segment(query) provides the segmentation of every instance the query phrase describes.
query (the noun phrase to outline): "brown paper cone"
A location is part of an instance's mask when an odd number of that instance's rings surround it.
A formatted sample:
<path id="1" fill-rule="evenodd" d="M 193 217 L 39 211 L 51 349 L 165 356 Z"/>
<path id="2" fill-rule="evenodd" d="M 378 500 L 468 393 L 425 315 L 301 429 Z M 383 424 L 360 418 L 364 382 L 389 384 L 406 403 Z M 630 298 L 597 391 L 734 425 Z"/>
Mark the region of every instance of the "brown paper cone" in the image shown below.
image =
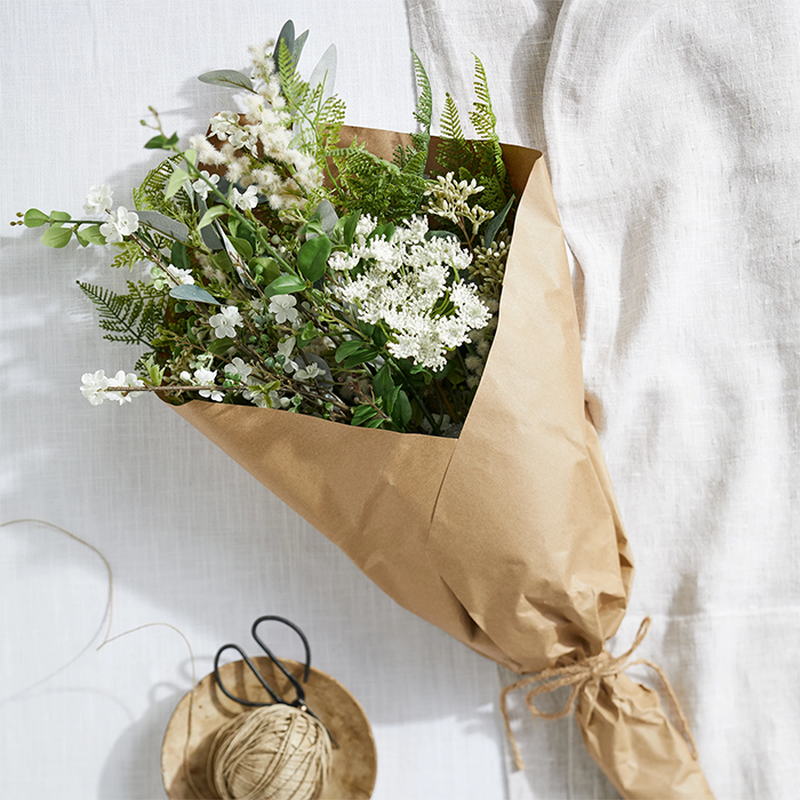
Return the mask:
<path id="1" fill-rule="evenodd" d="M 397 602 L 488 657 L 520 673 L 530 673 L 599 656 L 625 614 L 633 573 L 631 556 L 597 438 L 585 406 L 577 318 L 561 228 L 544 163 L 538 152 L 511 146 L 503 151 L 517 192 L 523 192 L 505 275 L 498 330 L 472 408 L 458 440 L 357 428 L 281 411 L 194 401 L 174 409 L 342 549 L 370 577 Z M 577 717 L 588 750 L 624 798 L 712 798 L 683 737 L 667 718 L 655 694 L 620 675 L 599 677 L 581 691 Z M 390 132 L 348 129 L 384 157 L 405 137 Z"/>

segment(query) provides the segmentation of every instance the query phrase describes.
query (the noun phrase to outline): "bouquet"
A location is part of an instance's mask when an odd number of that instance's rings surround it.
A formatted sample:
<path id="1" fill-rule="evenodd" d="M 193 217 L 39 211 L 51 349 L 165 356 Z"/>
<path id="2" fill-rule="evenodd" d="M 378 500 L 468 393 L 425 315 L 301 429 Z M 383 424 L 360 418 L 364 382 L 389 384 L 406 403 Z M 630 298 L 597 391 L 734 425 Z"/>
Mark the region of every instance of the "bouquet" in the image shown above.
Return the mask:
<path id="1" fill-rule="evenodd" d="M 83 208 L 106 216 L 104 223 L 31 209 L 21 219 L 26 226 L 48 225 L 41 241 L 50 246 L 109 244 L 118 251 L 111 266 L 147 271 L 122 294 L 86 282 L 79 286 L 97 307 L 106 339 L 142 346 L 143 352 L 131 371 L 85 373 L 81 390 L 91 403 L 130 401 L 140 390 L 156 390 L 176 405 L 198 396 L 209 401 L 282 409 L 358 426 L 440 434 L 463 422 L 477 386 L 493 333 L 515 199 L 502 157 L 483 67 L 476 58 L 477 105 L 470 116 L 485 138 L 471 143 L 464 138 L 458 113 L 450 97 L 445 111 L 449 134 L 436 150 L 437 172 L 426 172 L 430 150 L 431 92 L 422 64 L 416 63 L 421 92 L 416 114 L 423 130 L 397 146 L 391 162 L 376 156 L 343 129 L 344 105 L 330 91 L 336 51 L 329 51 L 308 82 L 301 80 L 296 65 L 304 39 L 285 27 L 273 52 L 263 48 L 253 54 L 253 78 L 227 69 L 205 74 L 200 80 L 238 87 L 244 112 L 215 114 L 207 134 L 192 137 L 190 150 L 180 150 L 177 135 L 166 136 L 154 111 L 156 134 L 145 146 L 175 152 L 149 173 L 134 194 L 135 211 L 113 206 L 110 186 L 93 186 Z"/>
<path id="2" fill-rule="evenodd" d="M 467 140 L 453 99 L 445 98 L 441 140 L 431 136 L 431 89 L 423 68 L 417 60 L 419 130 L 411 135 L 344 127 L 344 106 L 331 92 L 336 52 L 330 49 L 306 82 L 296 68 L 305 39 L 287 22 L 275 45 L 255 52 L 252 77 L 224 69 L 200 77 L 243 92 L 239 111 L 219 113 L 185 151 L 154 117 L 156 133 L 146 146 L 171 152 L 134 193 L 135 211 L 112 207 L 107 187 L 93 188 L 85 208 L 106 214 L 105 222 L 31 209 L 21 217 L 26 226 L 48 226 L 42 240 L 52 246 L 110 243 L 118 252 L 113 265 L 132 268 L 147 261 L 148 279 L 129 282 L 127 295 L 81 283 L 100 311 L 100 325 L 111 340 L 140 344 L 145 349 L 131 373 L 86 373 L 81 390 L 92 404 L 111 398 L 123 404 L 142 391 L 153 391 L 327 536 L 395 600 L 484 655 L 522 674 L 532 713 L 541 717 L 532 697 L 560 686 L 573 687 L 564 714 L 574 706 L 586 747 L 624 798 L 711 798 L 682 714 L 674 725 L 655 692 L 624 676 L 629 657 L 646 632 L 647 620 L 631 650 L 615 659 L 604 648 L 625 615 L 633 574 L 631 554 L 584 396 L 577 319 L 560 224 L 541 153 L 499 143 L 484 69 L 476 57 L 476 102 L 469 118 L 480 138 Z"/>

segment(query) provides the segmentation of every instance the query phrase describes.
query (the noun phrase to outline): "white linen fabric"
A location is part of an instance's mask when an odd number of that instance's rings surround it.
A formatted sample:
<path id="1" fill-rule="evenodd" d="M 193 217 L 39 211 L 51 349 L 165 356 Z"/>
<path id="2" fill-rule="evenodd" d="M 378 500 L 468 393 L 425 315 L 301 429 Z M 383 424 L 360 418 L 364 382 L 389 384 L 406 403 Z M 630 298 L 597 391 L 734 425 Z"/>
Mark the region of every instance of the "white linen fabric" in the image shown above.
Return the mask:
<path id="1" fill-rule="evenodd" d="M 378 751 L 377 800 L 482 800 L 506 796 L 493 665 L 393 603 L 332 545 L 155 397 L 139 397 L 129 405 L 91 407 L 79 392 L 81 374 L 103 368 L 107 374 L 132 367 L 139 351 L 102 341 L 94 310 L 75 285 L 76 279 L 117 287 L 130 276 L 108 270 L 109 254 L 104 248 L 50 250 L 39 243 L 39 231 L 7 227 L 17 210 L 36 207 L 80 213 L 90 186 L 111 183 L 116 204 L 130 205 L 130 191 L 161 156 L 142 147 L 152 133 L 138 125 L 152 103 L 167 128 L 183 138 L 205 129 L 213 112 L 234 108 L 227 90 L 198 83 L 195 76 L 215 68 L 248 68 L 247 46 L 276 36 L 286 18 L 310 32 L 301 63 L 307 76 L 331 42 L 339 49 L 337 88 L 353 124 L 407 130 L 413 128 L 414 88 L 405 0 L 277 0 L 238 4 L 195 0 L 8 0 L 0 5 L 0 34 L 3 189 L 0 196 L 2 283 L 2 473 L 0 522 L 32 516 L 61 526 L 100 549 L 113 568 L 115 596 L 112 635 L 158 620 L 178 627 L 193 645 L 198 677 L 208 674 L 216 648 L 232 640 L 256 654 L 248 629 L 259 614 L 283 614 L 302 627 L 311 641 L 313 664 L 342 682 L 364 706 L 372 724 Z M 109 575 L 98 554 L 54 529 L 30 522 L 1 528 L 2 720 L 0 795 L 6 800 L 161 799 L 160 743 L 172 711 L 191 686 L 191 665 L 185 643 L 168 627 L 147 628 L 94 650 L 103 638 Z M 303 654 L 296 640 L 267 632 L 277 652 L 292 658 Z"/>
<path id="2" fill-rule="evenodd" d="M 636 655 L 656 661 L 671 679 L 692 726 L 708 782 L 718 798 L 790 798 L 800 784 L 798 752 L 800 622 L 798 534 L 800 470 L 800 52 L 800 7 L 792 0 L 765 3 L 746 0 L 599 0 L 472 2 L 467 9 L 453 0 L 409 0 L 412 43 L 438 85 L 459 79 L 461 107 L 470 100 L 470 49 L 485 61 L 502 139 L 544 149 L 568 244 L 575 259 L 574 280 L 582 331 L 586 388 L 633 550 L 637 570 L 628 615 L 610 649 L 620 654 L 628 647 L 643 616 L 653 617 L 652 630 Z M 588 757 L 572 720 L 533 723 L 520 706 L 513 712 L 527 771 L 509 774 L 511 798 L 601 798 L 617 796 Z M 536 369 L 535 344 L 520 356 Z"/>

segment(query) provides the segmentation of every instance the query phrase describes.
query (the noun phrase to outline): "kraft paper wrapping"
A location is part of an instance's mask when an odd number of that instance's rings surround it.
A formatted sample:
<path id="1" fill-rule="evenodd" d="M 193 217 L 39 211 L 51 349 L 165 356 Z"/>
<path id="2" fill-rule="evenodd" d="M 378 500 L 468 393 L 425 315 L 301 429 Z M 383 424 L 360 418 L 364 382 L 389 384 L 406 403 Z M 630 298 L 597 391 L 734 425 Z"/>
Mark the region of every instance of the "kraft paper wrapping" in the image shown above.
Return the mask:
<path id="1" fill-rule="evenodd" d="M 458 440 L 353 427 L 284 411 L 193 401 L 174 409 L 337 545 L 382 589 L 402 605 L 482 654 L 521 674 L 534 673 L 556 666 L 578 664 L 604 653 L 604 642 L 615 633 L 625 613 L 633 575 L 632 558 L 595 431 L 585 405 L 578 322 L 560 223 L 542 154 L 521 147 L 505 147 L 504 156 L 517 193 L 522 193 L 506 270 L 497 333 L 470 412 Z M 576 718 L 588 751 L 624 798 L 713 798 L 687 742 L 666 714 L 656 693 L 619 673 L 588 680 L 578 688 Z M 342 139 L 356 137 L 385 158 L 405 136 L 390 132 L 348 128 Z"/>

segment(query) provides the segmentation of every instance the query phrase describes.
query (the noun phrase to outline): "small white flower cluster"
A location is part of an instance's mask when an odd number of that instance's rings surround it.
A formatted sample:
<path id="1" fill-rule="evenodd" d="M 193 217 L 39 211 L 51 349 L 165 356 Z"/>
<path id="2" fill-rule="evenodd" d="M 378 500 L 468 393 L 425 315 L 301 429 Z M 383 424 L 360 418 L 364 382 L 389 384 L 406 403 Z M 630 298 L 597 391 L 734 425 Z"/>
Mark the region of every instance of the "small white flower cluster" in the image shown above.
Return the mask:
<path id="1" fill-rule="evenodd" d="M 244 112 L 242 116 L 233 112 L 220 112 L 211 119 L 211 135 L 223 143 L 218 148 L 201 134 L 190 139 L 191 146 L 197 150 L 199 159 L 204 164 L 225 166 L 227 179 L 233 184 L 251 187 L 266 196 L 272 209 L 278 211 L 294 208 L 304 203 L 306 196 L 322 187 L 323 175 L 312 156 L 293 146 L 292 118 L 280 93 L 280 85 L 271 57 L 254 55 L 254 74 L 260 78 L 256 83 L 257 93 L 243 97 Z"/>
<path id="2" fill-rule="evenodd" d="M 273 315 L 276 323 L 281 324 L 287 323 L 292 326 L 296 324 L 299 318 L 299 313 L 296 307 L 297 299 L 292 295 L 289 294 L 285 295 L 276 295 L 271 298 L 267 311 Z"/>
<path id="3" fill-rule="evenodd" d="M 195 285 L 195 280 L 190 270 L 181 269 L 169 263 L 165 269 L 160 266 L 152 263 L 149 268 L 149 275 L 153 282 L 155 288 L 160 289 L 170 288 L 177 285 Z"/>
<path id="4" fill-rule="evenodd" d="M 131 212 L 122 206 L 118 207 L 115 212 L 111 212 L 112 198 L 112 190 L 108 184 L 91 186 L 83 207 L 87 214 L 93 215 L 107 213 L 107 220 L 100 225 L 100 232 L 105 238 L 107 243 L 120 243 L 124 237 L 136 232 L 139 227 L 139 217 L 135 212 Z"/>
<path id="5" fill-rule="evenodd" d="M 217 370 L 211 370 L 210 365 L 213 361 L 213 354 L 206 353 L 190 363 L 190 367 L 193 372 L 185 370 L 180 373 L 180 380 L 187 384 L 197 386 L 213 386 L 216 380 Z M 219 389 L 214 388 L 210 389 L 203 389 L 198 392 L 201 397 L 205 397 L 217 402 L 221 402 L 224 398 L 224 392 Z"/>
<path id="6" fill-rule="evenodd" d="M 220 180 L 220 176 L 216 174 L 211 174 L 206 170 L 200 170 L 201 177 L 194 181 L 191 185 L 191 187 L 195 193 L 205 201 L 214 187 L 216 187 Z"/>
<path id="7" fill-rule="evenodd" d="M 474 178 L 469 182 L 463 180 L 456 182 L 454 178 L 454 173 L 450 172 L 445 176 L 438 176 L 436 184 L 424 193 L 430 197 L 428 212 L 448 220 L 458 225 L 460 219 L 468 219 L 472 224 L 472 236 L 476 235 L 481 224 L 494 217 L 494 211 L 489 211 L 478 205 L 470 205 L 468 201 L 470 197 L 483 191 L 485 187 L 478 185 Z"/>
<path id="8" fill-rule="evenodd" d="M 215 337 L 219 339 L 228 337 L 232 338 L 236 336 L 236 328 L 245 324 L 237 306 L 230 305 L 223 307 L 219 313 L 211 316 L 208 321 L 214 332 Z"/>
<path id="9" fill-rule="evenodd" d="M 348 252 L 335 252 L 329 260 L 329 266 L 338 277 L 338 299 L 358 306 L 360 318 L 371 324 L 384 322 L 393 332 L 387 347 L 395 357 L 412 359 L 416 363 L 435 370 L 442 369 L 446 363 L 445 354 L 467 341 L 471 331 L 485 327 L 489 320 L 489 309 L 478 297 L 475 287 L 462 281 L 457 275 L 469 266 L 471 257 L 453 236 L 424 238 L 429 228 L 425 217 L 415 217 L 405 226 L 398 227 L 389 241 L 381 236 L 368 238 L 377 225 L 371 217 L 362 217 L 357 226 L 354 243 Z M 362 273 L 352 279 L 349 273 L 362 260 L 366 265 Z"/>
<path id="10" fill-rule="evenodd" d="M 94 406 L 100 405 L 105 399 L 118 401 L 121 405 L 126 402 L 130 402 L 134 394 L 139 392 L 128 393 L 113 390 L 134 387 L 143 387 L 145 383 L 132 373 L 126 373 L 122 370 L 118 371 L 114 377 L 107 377 L 102 369 L 92 373 L 85 373 L 82 377 L 81 393 Z"/>

